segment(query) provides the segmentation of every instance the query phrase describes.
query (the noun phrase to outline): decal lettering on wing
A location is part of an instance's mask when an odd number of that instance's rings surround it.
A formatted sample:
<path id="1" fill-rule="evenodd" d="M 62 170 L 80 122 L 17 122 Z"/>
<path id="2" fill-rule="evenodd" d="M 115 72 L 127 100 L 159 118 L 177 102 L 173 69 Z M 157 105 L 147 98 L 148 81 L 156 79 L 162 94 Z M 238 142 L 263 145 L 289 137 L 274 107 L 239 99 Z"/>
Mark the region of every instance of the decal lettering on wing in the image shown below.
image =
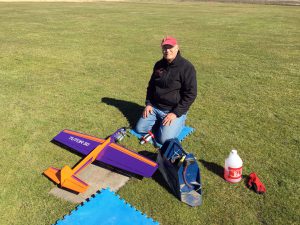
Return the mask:
<path id="1" fill-rule="evenodd" d="M 70 140 L 80 144 L 84 146 L 88 146 L 91 144 L 87 142 L 75 137 L 71 136 L 70 135 L 69 140 Z"/>

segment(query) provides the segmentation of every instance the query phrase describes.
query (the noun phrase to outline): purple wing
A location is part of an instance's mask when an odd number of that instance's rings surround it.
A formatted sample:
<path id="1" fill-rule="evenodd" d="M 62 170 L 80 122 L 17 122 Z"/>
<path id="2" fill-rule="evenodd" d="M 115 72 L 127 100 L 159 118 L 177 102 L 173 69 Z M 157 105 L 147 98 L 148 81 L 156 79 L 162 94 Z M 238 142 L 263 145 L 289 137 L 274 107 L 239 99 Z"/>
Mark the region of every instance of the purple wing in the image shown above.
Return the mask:
<path id="1" fill-rule="evenodd" d="M 115 143 L 111 143 L 105 148 L 101 152 L 98 156 L 96 160 L 133 173 L 140 175 L 144 177 L 151 177 L 158 167 L 157 163 L 135 152 L 125 148 Z M 106 140 L 102 139 L 74 131 L 68 130 L 62 130 L 58 135 L 53 138 L 54 141 L 64 145 L 81 154 L 86 155 L 88 154 L 99 145 Z"/>

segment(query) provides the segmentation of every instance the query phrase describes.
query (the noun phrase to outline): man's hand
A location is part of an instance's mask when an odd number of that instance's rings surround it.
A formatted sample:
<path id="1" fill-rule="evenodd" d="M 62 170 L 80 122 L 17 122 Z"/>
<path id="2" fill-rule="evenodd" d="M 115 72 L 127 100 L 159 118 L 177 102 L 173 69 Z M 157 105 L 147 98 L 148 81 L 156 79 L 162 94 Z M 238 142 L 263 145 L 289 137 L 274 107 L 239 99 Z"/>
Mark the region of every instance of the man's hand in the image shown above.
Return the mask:
<path id="1" fill-rule="evenodd" d="M 173 120 L 177 118 L 176 114 L 172 113 L 168 113 L 162 122 L 163 125 L 165 126 L 169 126 L 172 122 Z"/>
<path id="2" fill-rule="evenodd" d="M 152 114 L 153 112 L 153 107 L 151 105 L 147 105 L 144 110 L 143 113 L 143 118 L 147 118 L 149 114 Z"/>

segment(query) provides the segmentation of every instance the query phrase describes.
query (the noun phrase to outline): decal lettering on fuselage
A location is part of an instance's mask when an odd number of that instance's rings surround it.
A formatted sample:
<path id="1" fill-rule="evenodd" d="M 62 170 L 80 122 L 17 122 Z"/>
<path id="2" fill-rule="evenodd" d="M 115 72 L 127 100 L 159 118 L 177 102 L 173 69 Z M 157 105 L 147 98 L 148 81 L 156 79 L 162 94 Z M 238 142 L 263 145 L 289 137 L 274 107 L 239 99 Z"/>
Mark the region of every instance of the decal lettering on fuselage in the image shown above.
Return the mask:
<path id="1" fill-rule="evenodd" d="M 80 144 L 84 146 L 88 146 L 91 144 L 87 142 L 78 138 L 71 136 L 70 135 L 69 140 L 70 140 Z"/>

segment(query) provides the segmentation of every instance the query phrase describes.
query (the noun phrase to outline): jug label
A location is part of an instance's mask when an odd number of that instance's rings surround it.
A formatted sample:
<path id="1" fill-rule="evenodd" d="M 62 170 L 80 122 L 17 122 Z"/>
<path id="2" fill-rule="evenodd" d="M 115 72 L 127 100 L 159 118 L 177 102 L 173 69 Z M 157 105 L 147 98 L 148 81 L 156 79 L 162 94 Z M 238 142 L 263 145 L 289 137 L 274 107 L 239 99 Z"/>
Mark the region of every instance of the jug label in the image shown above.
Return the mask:
<path id="1" fill-rule="evenodd" d="M 233 179 L 237 179 L 241 178 L 242 174 L 242 167 L 236 168 L 234 168 L 228 167 L 229 173 L 228 178 Z"/>

